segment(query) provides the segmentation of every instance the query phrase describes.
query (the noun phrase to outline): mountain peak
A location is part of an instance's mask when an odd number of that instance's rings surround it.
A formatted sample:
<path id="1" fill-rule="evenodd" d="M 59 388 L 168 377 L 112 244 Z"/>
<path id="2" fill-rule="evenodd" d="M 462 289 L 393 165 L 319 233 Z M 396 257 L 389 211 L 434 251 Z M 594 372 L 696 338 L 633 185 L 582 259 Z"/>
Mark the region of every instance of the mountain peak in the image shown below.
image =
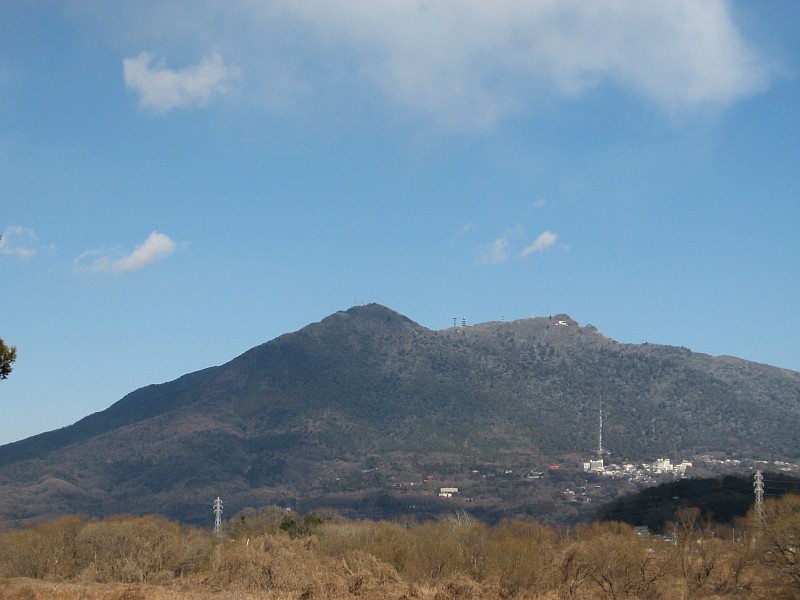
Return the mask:
<path id="1" fill-rule="evenodd" d="M 356 305 L 346 310 L 345 314 L 355 317 L 386 320 L 401 319 L 411 322 L 408 318 L 394 310 L 378 303 L 367 303 L 369 304 Z"/>
<path id="2" fill-rule="evenodd" d="M 383 305 L 376 303 L 369 303 L 369 304 L 353 306 L 345 311 L 339 311 L 322 320 L 321 324 L 329 325 L 349 323 L 351 325 L 379 325 L 382 327 L 419 327 L 419 325 L 407 317 Z"/>
<path id="3" fill-rule="evenodd" d="M 207 517 L 207 507 L 195 499 L 223 494 L 230 507 L 302 501 L 308 506 L 355 507 L 370 493 L 392 489 L 405 505 L 418 503 L 396 483 L 434 474 L 458 485 L 477 486 L 485 510 L 498 514 L 518 514 L 497 495 L 495 479 L 474 478 L 475 473 L 538 471 L 549 464 L 575 465 L 594 450 L 600 395 L 603 399 L 603 441 L 618 457 L 688 456 L 723 451 L 742 455 L 789 458 L 800 456 L 795 434 L 800 425 L 800 374 L 747 363 L 720 360 L 667 346 L 619 344 L 564 314 L 432 331 L 389 308 L 373 303 L 346 309 L 252 349 L 228 363 L 133 392 L 114 405 L 67 428 L 0 448 L 0 476 L 6 500 L 0 517 L 15 519 L 41 517 L 59 511 L 106 513 L 151 510 L 190 521 Z M 88 491 L 80 497 L 54 495 L 37 483 L 53 474 Z"/>

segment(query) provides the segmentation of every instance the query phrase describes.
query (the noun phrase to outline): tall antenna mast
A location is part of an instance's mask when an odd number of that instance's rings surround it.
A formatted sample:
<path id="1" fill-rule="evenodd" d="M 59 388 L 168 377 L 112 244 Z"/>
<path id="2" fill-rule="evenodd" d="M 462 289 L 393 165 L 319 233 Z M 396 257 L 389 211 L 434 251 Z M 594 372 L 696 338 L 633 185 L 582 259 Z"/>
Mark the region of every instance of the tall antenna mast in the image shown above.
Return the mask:
<path id="1" fill-rule="evenodd" d="M 609 455 L 611 451 L 603 448 L 603 396 L 604 395 L 600 394 L 599 420 L 598 435 L 598 447 L 597 451 L 598 457 L 602 460 L 604 455 Z"/>
<path id="2" fill-rule="evenodd" d="M 221 500 L 218 496 L 213 504 L 214 512 L 215 516 L 214 533 L 215 537 L 219 539 L 222 537 L 221 528 L 221 517 L 223 510 L 223 505 Z"/>
<path id="3" fill-rule="evenodd" d="M 600 399 L 599 424 L 598 454 L 601 459 L 604 453 L 603 450 L 602 442 L 603 434 L 603 399 L 601 394 Z"/>

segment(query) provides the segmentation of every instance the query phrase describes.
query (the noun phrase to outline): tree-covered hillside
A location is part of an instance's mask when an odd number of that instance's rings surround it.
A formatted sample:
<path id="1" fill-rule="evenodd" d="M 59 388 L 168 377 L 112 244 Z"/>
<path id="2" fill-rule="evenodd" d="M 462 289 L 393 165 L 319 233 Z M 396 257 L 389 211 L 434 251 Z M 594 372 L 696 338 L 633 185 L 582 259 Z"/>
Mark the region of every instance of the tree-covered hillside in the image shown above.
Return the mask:
<path id="1" fill-rule="evenodd" d="M 800 427 L 800 374 L 727 357 L 716 358 L 669 346 L 621 344 L 563 315 L 432 331 L 381 305 L 366 305 L 346 310 L 252 349 L 224 365 L 137 390 L 109 407 L 70 426 L 0 448 L 0 490 L 9 501 L 0 510 L 11 520 L 79 511 L 88 513 L 155 512 L 189 520 L 202 518 L 207 509 L 198 499 L 224 494 L 237 505 L 330 503 L 359 512 L 369 494 L 387 494 L 403 508 L 425 504 L 413 482 L 449 482 L 472 490 L 476 510 L 536 513 L 555 503 L 556 484 L 546 493 L 519 481 L 508 483 L 507 473 L 537 472 L 555 463 L 575 468 L 596 450 L 600 404 L 604 413 L 604 445 L 616 460 L 639 460 L 720 451 L 765 458 L 795 459 L 800 453 L 795 433 Z"/>

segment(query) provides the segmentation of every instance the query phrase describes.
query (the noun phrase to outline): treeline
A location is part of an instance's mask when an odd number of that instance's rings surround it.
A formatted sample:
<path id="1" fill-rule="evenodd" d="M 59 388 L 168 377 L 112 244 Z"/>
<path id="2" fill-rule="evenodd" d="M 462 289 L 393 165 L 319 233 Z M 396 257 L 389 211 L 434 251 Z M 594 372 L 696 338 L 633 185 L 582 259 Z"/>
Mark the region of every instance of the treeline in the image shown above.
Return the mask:
<path id="1" fill-rule="evenodd" d="M 661 530 L 670 525 L 678 508 L 695 507 L 718 523 L 733 523 L 737 518 L 745 516 L 753 503 L 754 482 L 752 475 L 726 475 L 713 478 L 686 478 L 643 489 L 635 493 L 624 495 L 601 507 L 595 514 L 596 519 L 623 521 L 633 525 L 644 525 L 655 531 Z M 789 493 L 800 493 L 800 479 L 785 473 L 763 472 L 763 479 L 766 487 L 773 496 L 780 496 Z"/>
<path id="2" fill-rule="evenodd" d="M 0 533 L 0 598 L 174 598 L 325 598 L 391 598 L 447 600 L 496 598 L 536 600 L 618 598 L 665 599 L 684 598 L 747 599 L 800 598 L 800 495 L 766 501 L 763 518 L 751 515 L 723 529 L 702 518 L 698 509 L 679 509 L 668 538 L 642 535 L 622 523 L 596 523 L 566 530 L 525 522 L 506 522 L 488 528 L 462 512 L 436 521 L 419 523 L 412 520 L 390 522 L 350 521 L 325 512 L 301 516 L 276 507 L 243 510 L 227 522 L 221 536 L 154 517 L 118 517 L 99 520 L 67 517 Z M 114 585 L 125 585 L 125 595 Z"/>

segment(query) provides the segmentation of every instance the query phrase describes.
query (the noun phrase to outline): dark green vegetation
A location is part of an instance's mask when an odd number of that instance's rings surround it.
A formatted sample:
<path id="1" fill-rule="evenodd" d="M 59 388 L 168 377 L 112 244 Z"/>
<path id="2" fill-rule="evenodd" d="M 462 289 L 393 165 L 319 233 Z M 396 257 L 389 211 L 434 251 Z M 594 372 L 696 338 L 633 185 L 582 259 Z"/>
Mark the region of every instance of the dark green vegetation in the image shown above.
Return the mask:
<path id="1" fill-rule="evenodd" d="M 306 511 L 329 505 L 350 516 L 381 518 L 406 513 L 431 516 L 457 505 L 490 522 L 506 516 L 575 519 L 582 514 L 578 507 L 564 504 L 563 488 L 581 484 L 574 468 L 596 449 L 600 397 L 604 406 L 604 443 L 618 460 L 646 460 L 665 455 L 677 458 L 708 452 L 794 460 L 800 455 L 800 374 L 729 357 L 715 358 L 675 347 L 620 344 L 564 315 L 431 331 L 380 305 L 353 308 L 257 347 L 226 364 L 135 391 L 107 409 L 73 425 L 0 448 L 0 513 L 11 522 L 62 514 L 156 513 L 191 522 L 209 522 L 213 498 L 222 496 L 228 509 L 276 504 Z M 436 486 L 458 486 L 462 494 L 449 505 L 435 496 Z M 525 478 L 526 473 L 546 472 L 552 463 L 565 467 L 544 479 Z M 610 500 L 613 492 L 603 492 L 594 503 Z"/>
<path id="2" fill-rule="evenodd" d="M 722 524 L 733 524 L 736 519 L 744 517 L 752 508 L 754 501 L 754 481 L 752 477 L 736 476 L 727 476 L 719 478 L 686 479 L 644 489 L 636 493 L 624 496 L 602 507 L 597 514 L 598 519 L 609 521 L 621 521 L 634 526 L 646 526 L 652 531 L 667 531 L 672 527 L 676 512 L 680 509 L 696 508 L 703 519 Z M 764 478 L 767 497 L 779 497 L 787 493 L 800 493 L 800 479 L 783 474 L 765 473 Z"/>
<path id="3" fill-rule="evenodd" d="M 7 379 L 13 369 L 11 365 L 16 361 L 16 346 L 7 346 L 0 337 L 0 380 Z"/>

